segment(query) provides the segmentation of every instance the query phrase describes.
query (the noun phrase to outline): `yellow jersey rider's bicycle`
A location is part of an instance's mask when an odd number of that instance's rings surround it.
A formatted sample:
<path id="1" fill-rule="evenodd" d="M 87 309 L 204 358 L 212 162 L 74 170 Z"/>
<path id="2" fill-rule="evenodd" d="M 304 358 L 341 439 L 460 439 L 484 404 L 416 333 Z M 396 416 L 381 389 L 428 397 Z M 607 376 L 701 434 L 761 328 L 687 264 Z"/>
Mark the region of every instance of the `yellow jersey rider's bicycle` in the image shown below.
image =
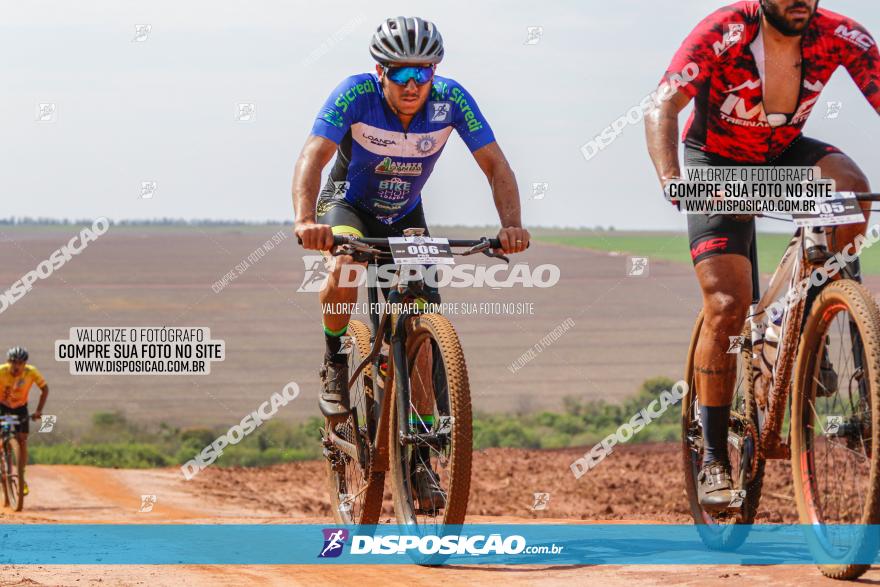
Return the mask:
<path id="1" fill-rule="evenodd" d="M 20 461 L 21 447 L 16 437 L 16 433 L 19 423 L 19 417 L 12 415 L 0 416 L 0 484 L 2 484 L 4 496 L 4 505 L 9 507 L 18 512 L 22 510 L 24 501 L 24 472 Z"/>
<path id="2" fill-rule="evenodd" d="M 7 353 L 7 361 L 0 365 L 0 417 L 6 417 L 3 432 L 4 437 L 9 436 L 11 441 L 4 443 L 5 454 L 4 458 L 9 458 L 12 453 L 17 459 L 11 464 L 4 462 L 2 474 L 7 482 L 15 481 L 15 487 L 10 490 L 7 483 L 6 500 L 7 504 L 18 495 L 23 496 L 29 494 L 24 475 L 27 459 L 27 441 L 31 419 L 36 420 L 40 418 L 48 396 L 49 388 L 39 371 L 33 366 L 28 364 L 29 354 L 24 347 L 12 347 Z M 36 411 L 31 415 L 28 411 L 28 400 L 30 389 L 35 383 L 42 391 Z M 22 501 L 16 497 L 14 508 L 20 510 Z"/>

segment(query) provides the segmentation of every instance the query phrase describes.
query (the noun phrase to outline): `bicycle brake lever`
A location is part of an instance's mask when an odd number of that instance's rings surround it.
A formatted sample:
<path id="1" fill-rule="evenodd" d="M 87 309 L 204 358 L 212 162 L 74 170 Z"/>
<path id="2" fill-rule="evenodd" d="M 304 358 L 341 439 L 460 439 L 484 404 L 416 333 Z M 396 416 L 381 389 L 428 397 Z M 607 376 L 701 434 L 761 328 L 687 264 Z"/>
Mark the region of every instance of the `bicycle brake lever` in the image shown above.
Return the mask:
<path id="1" fill-rule="evenodd" d="M 510 261 L 508 257 L 501 253 L 497 253 L 494 249 L 488 249 L 482 251 L 486 256 L 495 258 L 500 259 L 509 264 Z"/>
<path id="2" fill-rule="evenodd" d="M 368 262 L 375 258 L 382 256 L 386 252 L 369 246 L 358 247 L 352 244 L 338 246 L 331 254 L 333 256 L 351 256 L 355 262 Z"/>
<path id="3" fill-rule="evenodd" d="M 479 244 L 475 245 L 466 251 L 459 253 L 460 256 L 467 256 L 479 253 L 484 252 L 489 248 L 489 242 L 485 240 Z"/>
<path id="4" fill-rule="evenodd" d="M 342 245 L 337 247 L 331 252 L 331 256 L 343 256 L 352 255 L 356 252 L 354 248 L 350 245 Z"/>

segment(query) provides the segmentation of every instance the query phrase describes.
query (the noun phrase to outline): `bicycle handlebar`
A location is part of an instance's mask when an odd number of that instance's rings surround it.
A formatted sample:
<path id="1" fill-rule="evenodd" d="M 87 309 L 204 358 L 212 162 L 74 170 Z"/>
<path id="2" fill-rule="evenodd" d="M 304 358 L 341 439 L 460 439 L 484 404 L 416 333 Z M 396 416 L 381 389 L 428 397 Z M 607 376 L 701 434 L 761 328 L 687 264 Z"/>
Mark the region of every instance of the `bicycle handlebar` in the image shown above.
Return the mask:
<path id="1" fill-rule="evenodd" d="M 333 245 L 338 248 L 332 255 L 336 256 L 354 253 L 375 258 L 391 256 L 388 238 L 382 238 L 360 237 L 348 235 L 335 235 Z M 449 247 L 470 247 L 466 250 L 454 254 L 465 256 L 481 253 L 487 256 L 509 262 L 508 258 L 500 252 L 501 246 L 500 240 L 496 238 L 481 237 L 480 239 L 447 239 Z M 339 247 L 348 247 L 348 250 Z M 374 247 L 382 247 L 380 250 Z"/>
<path id="2" fill-rule="evenodd" d="M 346 235 L 334 235 L 334 246 L 359 243 L 374 246 L 389 246 L 388 238 L 381 238 L 361 237 Z M 496 238 L 481 237 L 480 239 L 447 239 L 450 247 L 476 247 L 488 242 L 488 248 L 493 249 L 500 249 L 501 245 L 500 240 Z"/>

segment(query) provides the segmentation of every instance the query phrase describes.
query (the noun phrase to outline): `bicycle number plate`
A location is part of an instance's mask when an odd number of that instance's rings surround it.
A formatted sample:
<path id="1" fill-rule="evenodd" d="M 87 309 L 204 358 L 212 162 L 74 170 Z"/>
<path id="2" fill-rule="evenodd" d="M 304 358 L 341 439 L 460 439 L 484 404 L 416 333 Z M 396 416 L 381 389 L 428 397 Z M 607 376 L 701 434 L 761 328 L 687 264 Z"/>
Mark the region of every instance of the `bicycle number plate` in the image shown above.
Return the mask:
<path id="1" fill-rule="evenodd" d="M 417 236 L 407 237 L 389 237 L 388 241 L 395 264 L 438 264 L 451 265 L 455 263 L 454 257 L 449 244 L 448 239 Z"/>
<path id="2" fill-rule="evenodd" d="M 840 192 L 835 199 L 823 201 L 819 203 L 817 212 L 805 214 L 793 214 L 795 224 L 800 227 L 815 227 L 841 225 L 858 223 L 866 221 L 864 215 L 854 193 L 850 192 Z"/>

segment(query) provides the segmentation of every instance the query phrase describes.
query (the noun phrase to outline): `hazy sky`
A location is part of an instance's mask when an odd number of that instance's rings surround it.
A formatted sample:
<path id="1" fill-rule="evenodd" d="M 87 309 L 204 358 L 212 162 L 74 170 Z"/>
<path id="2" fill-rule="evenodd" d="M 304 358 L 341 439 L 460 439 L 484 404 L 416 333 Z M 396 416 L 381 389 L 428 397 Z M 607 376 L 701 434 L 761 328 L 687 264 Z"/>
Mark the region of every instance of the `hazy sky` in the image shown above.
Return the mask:
<path id="1" fill-rule="evenodd" d="M 416 14 L 436 22 L 446 41 L 446 57 L 438 72 L 461 82 L 475 96 L 518 176 L 526 225 L 607 226 L 635 229 L 682 229 L 684 221 L 662 201 L 644 145 L 642 124 L 627 128 L 614 144 L 588 162 L 579 151 L 583 145 L 652 90 L 682 38 L 711 10 L 728 2 L 709 0 L 614 0 L 451 2 L 397 1 L 392 2 L 210 1 L 94 1 L 82 3 L 31 1 L 5 4 L 0 32 L 0 133 L 0 184 L 4 194 L 0 216 L 147 218 L 153 217 L 275 219 L 291 218 L 290 185 L 293 163 L 322 102 L 342 78 L 374 67 L 366 47 L 373 29 L 387 16 Z M 459 138 L 452 137 L 423 193 L 429 224 L 488 224 L 497 222 L 488 185 Z M 842 68 L 827 88 L 806 133 L 839 146 L 856 159 L 880 190 L 877 156 L 880 121 Z M 852 17 L 880 36 L 880 3 L 873 0 L 824 0 L 821 5 Z M 235 120 L 239 103 L 255 104 L 255 119 L 248 123 Z M 55 103 L 55 122 L 36 122 L 40 103 Z M 825 101 L 844 103 L 838 119 L 823 119 Z M 525 44 L 528 26 L 544 27 L 539 44 Z M 549 183 L 544 199 L 531 199 L 532 182 Z M 152 199 L 139 197 L 143 181 L 158 182 Z M 135 24 L 151 25 L 145 40 L 135 41 Z"/>

